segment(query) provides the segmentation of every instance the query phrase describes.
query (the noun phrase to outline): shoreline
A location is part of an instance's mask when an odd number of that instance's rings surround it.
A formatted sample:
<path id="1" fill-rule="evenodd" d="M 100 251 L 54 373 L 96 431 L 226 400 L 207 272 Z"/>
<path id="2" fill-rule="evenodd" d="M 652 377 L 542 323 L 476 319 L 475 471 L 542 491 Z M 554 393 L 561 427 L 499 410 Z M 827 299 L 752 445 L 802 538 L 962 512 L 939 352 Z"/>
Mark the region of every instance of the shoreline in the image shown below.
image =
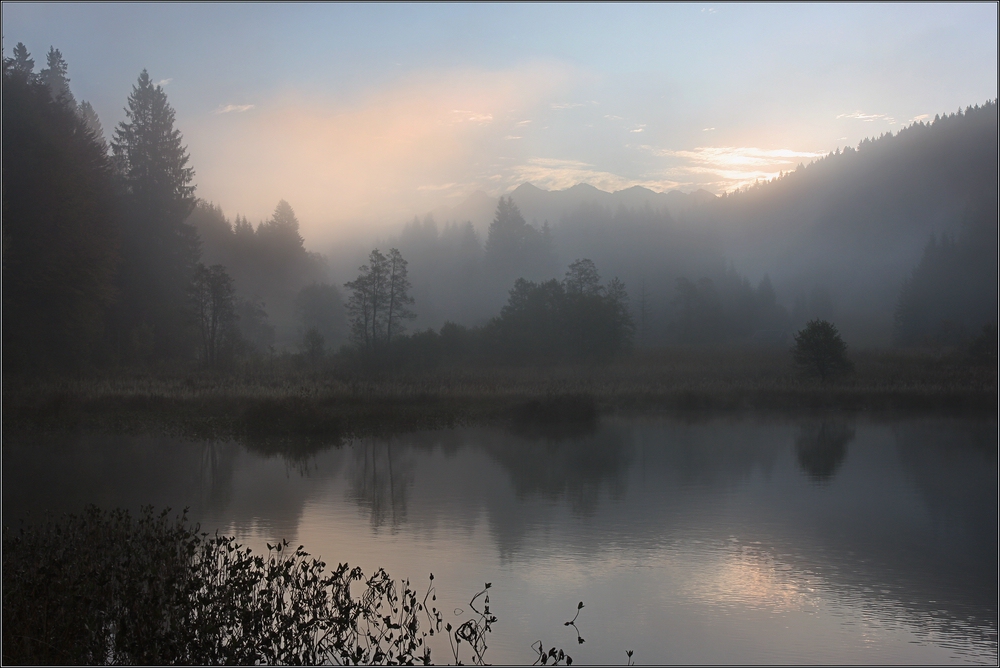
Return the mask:
<path id="1" fill-rule="evenodd" d="M 585 422 L 610 414 L 788 413 L 835 412 L 868 413 L 997 414 L 996 370 L 945 357 L 908 353 L 856 353 L 856 372 L 826 384 L 797 375 L 780 351 L 685 350 L 635 355 L 606 365 L 538 368 L 455 367 L 366 378 L 339 370 L 303 371 L 278 367 L 238 375 L 201 371 L 166 373 L 138 372 L 55 378 L 5 378 L 3 392 L 4 432 L 73 429 L 119 432 L 148 431 L 182 432 L 195 437 L 248 439 L 290 437 L 327 440 L 465 425 L 501 424 L 553 426 Z"/>

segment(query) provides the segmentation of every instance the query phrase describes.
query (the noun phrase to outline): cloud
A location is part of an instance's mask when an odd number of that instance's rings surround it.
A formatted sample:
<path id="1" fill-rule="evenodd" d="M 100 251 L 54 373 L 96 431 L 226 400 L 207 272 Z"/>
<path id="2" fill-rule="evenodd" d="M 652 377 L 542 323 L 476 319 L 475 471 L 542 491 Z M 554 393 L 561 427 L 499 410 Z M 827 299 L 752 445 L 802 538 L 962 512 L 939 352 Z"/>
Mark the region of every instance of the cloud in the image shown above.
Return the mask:
<path id="1" fill-rule="evenodd" d="M 714 127 L 708 127 L 701 130 L 704 132 L 713 131 L 717 129 Z"/>
<path id="2" fill-rule="evenodd" d="M 494 120 L 493 113 L 484 113 L 465 110 L 461 110 L 455 109 L 451 113 L 459 116 L 454 122 L 470 122 L 484 124 L 490 123 Z"/>
<path id="3" fill-rule="evenodd" d="M 554 110 L 561 110 L 577 108 L 588 106 L 594 106 L 598 104 L 598 102 L 592 100 L 588 102 L 575 102 L 553 103 L 550 104 L 550 108 Z"/>
<path id="4" fill-rule="evenodd" d="M 824 156 L 823 152 L 803 151 L 783 148 L 777 149 L 764 149 L 756 147 L 699 147 L 687 150 L 660 149 L 650 146 L 640 146 L 657 157 L 672 159 L 674 164 L 666 168 L 663 174 L 674 178 L 685 179 L 692 182 L 698 181 L 722 190 L 730 190 L 747 186 L 759 180 L 769 180 L 777 177 L 783 172 L 792 170 L 797 164 Z M 706 176 L 716 177 L 708 183 L 703 182 Z"/>
<path id="5" fill-rule="evenodd" d="M 517 140 L 524 139 L 522 138 L 524 137 L 520 136 L 509 135 L 504 137 L 505 140 Z"/>
<path id="6" fill-rule="evenodd" d="M 777 164 L 794 164 L 804 158 L 814 159 L 825 155 L 825 153 L 802 151 L 797 151 L 790 149 L 762 149 L 754 147 L 698 147 L 692 150 L 653 150 L 658 155 L 686 158 L 696 163 L 719 166 L 755 166 Z"/>
<path id="7" fill-rule="evenodd" d="M 911 124 L 916 122 L 920 122 L 930 117 L 930 114 L 920 114 L 906 121 L 907 124 Z"/>
<path id="8" fill-rule="evenodd" d="M 171 78 L 166 78 L 159 81 L 154 84 L 156 86 L 164 87 L 171 83 L 174 80 Z"/>
<path id="9" fill-rule="evenodd" d="M 242 113 L 255 108 L 255 105 L 251 104 L 247 105 L 236 105 L 231 104 L 227 105 L 221 106 L 212 113 L 217 114 L 224 114 L 233 112 Z"/>
<path id="10" fill-rule="evenodd" d="M 847 119 L 860 120 L 864 122 L 885 121 L 891 125 L 896 123 L 896 120 L 892 117 L 885 114 L 866 114 L 859 111 L 848 114 L 841 114 L 836 117 L 836 119 Z"/>
<path id="11" fill-rule="evenodd" d="M 516 123 L 515 122 L 515 126 L 524 126 L 529 124 L 532 123 L 532 120 L 523 120 Z"/>

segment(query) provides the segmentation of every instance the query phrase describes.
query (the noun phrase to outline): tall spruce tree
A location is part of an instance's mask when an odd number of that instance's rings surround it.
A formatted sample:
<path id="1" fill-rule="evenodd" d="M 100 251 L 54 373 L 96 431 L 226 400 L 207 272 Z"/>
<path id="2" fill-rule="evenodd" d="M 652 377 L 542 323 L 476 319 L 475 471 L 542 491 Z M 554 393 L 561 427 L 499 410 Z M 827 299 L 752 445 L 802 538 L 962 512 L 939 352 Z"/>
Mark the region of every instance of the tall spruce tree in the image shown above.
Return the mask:
<path id="1" fill-rule="evenodd" d="M 96 111 L 88 101 L 82 101 L 76 111 L 88 129 L 94 136 L 94 137 L 105 149 L 107 153 L 107 144 L 102 125 Z"/>
<path id="2" fill-rule="evenodd" d="M 67 76 L 68 66 L 61 53 L 58 49 L 51 47 L 47 55 L 47 67 L 39 72 L 39 79 L 49 90 L 53 100 L 68 105 L 71 109 L 76 109 L 76 103 L 69 86 L 70 80 Z"/>
<path id="3" fill-rule="evenodd" d="M 195 205 L 193 169 L 188 166 L 188 155 L 179 130 L 174 127 L 175 114 L 162 88 L 152 83 L 147 71 L 143 69 L 125 107 L 126 119 L 116 128 L 112 142 L 113 157 L 125 201 L 125 219 L 122 232 L 124 261 L 120 279 L 122 297 L 116 320 L 116 347 L 125 358 L 143 357 L 168 358 L 190 355 L 197 344 L 189 298 L 189 289 L 200 254 L 198 236 L 193 227 L 185 223 Z"/>
<path id="4" fill-rule="evenodd" d="M 10 62 L 11 69 L 26 80 L 30 80 L 35 77 L 34 68 L 35 63 L 24 44 L 20 42 L 13 48 L 13 57 Z"/>

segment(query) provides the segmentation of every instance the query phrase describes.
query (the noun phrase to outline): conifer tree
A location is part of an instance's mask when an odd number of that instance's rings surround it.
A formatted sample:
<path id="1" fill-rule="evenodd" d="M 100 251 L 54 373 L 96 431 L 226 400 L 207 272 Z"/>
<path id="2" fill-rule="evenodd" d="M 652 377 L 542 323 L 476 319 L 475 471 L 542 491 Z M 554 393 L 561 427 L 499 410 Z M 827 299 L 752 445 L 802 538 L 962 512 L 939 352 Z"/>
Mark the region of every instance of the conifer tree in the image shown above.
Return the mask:
<path id="1" fill-rule="evenodd" d="M 11 61 L 12 70 L 29 81 L 35 78 L 34 69 L 34 62 L 24 44 L 20 42 L 13 48 L 13 57 Z"/>
<path id="2" fill-rule="evenodd" d="M 82 101 L 77 110 L 78 114 L 99 144 L 105 147 L 105 152 L 107 149 L 107 144 L 102 125 L 98 116 L 92 105 L 87 101 Z"/>
<path id="3" fill-rule="evenodd" d="M 51 47 L 47 55 L 47 67 L 39 72 L 39 79 L 49 90 L 53 100 L 64 103 L 72 109 L 76 109 L 76 103 L 69 86 L 70 80 L 67 76 L 68 66 L 61 53 L 58 49 Z"/>
<path id="4" fill-rule="evenodd" d="M 190 353 L 195 342 L 185 324 L 190 322 L 189 288 L 200 253 L 198 236 L 193 227 L 184 223 L 195 207 L 193 171 L 188 165 L 188 155 L 179 130 L 174 127 L 175 114 L 162 88 L 152 83 L 147 71 L 143 70 L 128 100 L 125 120 L 116 128 L 112 142 L 113 158 L 126 202 L 126 219 L 123 230 L 124 262 L 121 278 L 123 297 L 118 320 L 119 349 L 127 356 L 131 333 L 139 329 L 153 329 L 153 354 L 159 357 L 171 357 Z"/>
<path id="5" fill-rule="evenodd" d="M 69 368 L 95 357 L 109 305 L 115 297 L 114 278 L 118 254 L 117 206 L 111 162 L 71 107 L 53 102 L 48 88 L 27 76 L 33 67 L 26 49 L 20 43 L 3 74 L 3 178 L 3 343 L 5 370 L 53 365 Z"/>

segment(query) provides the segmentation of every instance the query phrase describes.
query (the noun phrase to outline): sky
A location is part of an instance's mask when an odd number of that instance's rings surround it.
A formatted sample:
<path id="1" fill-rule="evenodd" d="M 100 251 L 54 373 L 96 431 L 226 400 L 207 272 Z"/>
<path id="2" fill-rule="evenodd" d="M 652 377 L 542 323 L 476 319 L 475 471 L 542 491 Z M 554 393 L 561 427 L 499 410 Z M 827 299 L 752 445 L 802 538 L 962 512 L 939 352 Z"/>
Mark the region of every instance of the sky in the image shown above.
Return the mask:
<path id="1" fill-rule="evenodd" d="M 400 222 L 439 207 L 455 205 L 479 189 L 495 197 L 526 181 L 551 191 L 586 182 L 609 192 L 640 184 L 656 191 L 705 189 L 717 194 L 777 175 L 841 147 L 997 97 L 997 4 L 568 4 L 107 4 L 3 3 L 3 55 L 23 41 L 41 69 L 50 45 L 60 49 L 68 64 L 73 94 L 96 107 L 107 136 L 124 117 L 125 101 L 142 68 L 164 87 L 190 154 L 198 196 L 220 205 L 230 219 L 238 213 L 257 221 L 268 217 L 280 198 L 292 203 L 307 240 L 329 239 L 347 231 Z"/>

